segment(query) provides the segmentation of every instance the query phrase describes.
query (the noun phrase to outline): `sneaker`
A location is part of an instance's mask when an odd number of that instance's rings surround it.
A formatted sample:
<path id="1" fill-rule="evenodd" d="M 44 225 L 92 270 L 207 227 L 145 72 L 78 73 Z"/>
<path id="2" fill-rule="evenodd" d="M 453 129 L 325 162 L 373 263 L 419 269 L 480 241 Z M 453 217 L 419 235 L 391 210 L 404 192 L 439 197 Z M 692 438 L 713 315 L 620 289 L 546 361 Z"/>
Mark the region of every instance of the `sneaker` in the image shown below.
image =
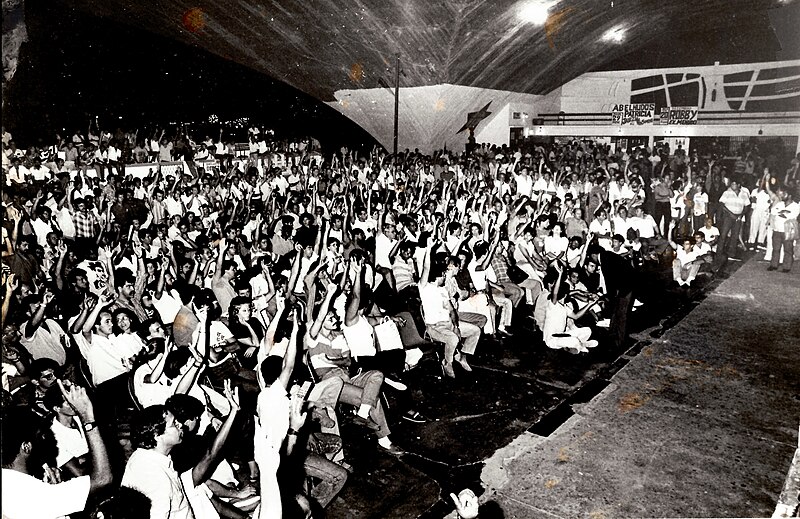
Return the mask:
<path id="1" fill-rule="evenodd" d="M 583 346 L 586 348 L 593 348 L 595 347 L 600 343 L 596 340 L 589 340 L 585 342 L 584 341 Z"/>
<path id="2" fill-rule="evenodd" d="M 423 415 L 418 412 L 413 410 L 409 410 L 409 411 L 402 415 L 402 418 L 408 421 L 415 423 L 425 423 L 429 421 L 429 419 Z"/>
<path id="3" fill-rule="evenodd" d="M 596 323 L 596 326 L 604 328 L 609 328 L 610 326 L 610 319 L 606 318 L 601 320 Z"/>
<path id="4" fill-rule="evenodd" d="M 395 389 L 399 391 L 405 391 L 409 388 L 403 383 L 388 377 L 389 376 L 384 376 L 384 383 Z"/>
<path id="5" fill-rule="evenodd" d="M 472 368 L 468 363 L 466 358 L 463 354 L 459 353 L 454 359 L 455 361 L 459 363 L 462 368 L 463 369 L 467 372 L 473 372 Z"/>
<path id="6" fill-rule="evenodd" d="M 637 299 L 635 299 L 633 305 L 634 308 L 637 308 L 643 306 L 643 302 L 642 302 Z"/>
<path id="7" fill-rule="evenodd" d="M 406 453 L 403 449 L 392 443 L 389 447 L 385 447 L 379 444 L 378 443 L 378 447 L 385 452 L 397 456 L 401 456 Z"/>

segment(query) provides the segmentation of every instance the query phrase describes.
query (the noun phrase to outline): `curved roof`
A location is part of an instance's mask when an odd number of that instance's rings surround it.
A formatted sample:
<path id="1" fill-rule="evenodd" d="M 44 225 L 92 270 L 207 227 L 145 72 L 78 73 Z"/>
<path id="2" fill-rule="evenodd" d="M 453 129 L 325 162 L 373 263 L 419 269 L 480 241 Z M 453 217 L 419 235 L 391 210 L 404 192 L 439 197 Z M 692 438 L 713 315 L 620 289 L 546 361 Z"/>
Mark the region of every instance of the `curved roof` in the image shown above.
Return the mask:
<path id="1" fill-rule="evenodd" d="M 757 24 L 762 32 L 769 27 L 767 9 L 787 4 L 788 0 L 707 0 L 699 1 L 657 0 L 351 0 L 331 1 L 309 0 L 178 0 L 158 3 L 129 0 L 75 0 L 70 4 L 101 17 L 108 17 L 200 47 L 281 80 L 324 101 L 332 101 L 337 90 L 371 88 L 393 83 L 395 54 L 400 56 L 403 73 L 400 84 L 405 87 L 450 84 L 542 95 L 588 70 L 596 69 L 633 50 L 657 42 L 671 48 L 683 44 L 671 35 L 692 26 L 704 33 L 726 32 L 738 33 Z"/>

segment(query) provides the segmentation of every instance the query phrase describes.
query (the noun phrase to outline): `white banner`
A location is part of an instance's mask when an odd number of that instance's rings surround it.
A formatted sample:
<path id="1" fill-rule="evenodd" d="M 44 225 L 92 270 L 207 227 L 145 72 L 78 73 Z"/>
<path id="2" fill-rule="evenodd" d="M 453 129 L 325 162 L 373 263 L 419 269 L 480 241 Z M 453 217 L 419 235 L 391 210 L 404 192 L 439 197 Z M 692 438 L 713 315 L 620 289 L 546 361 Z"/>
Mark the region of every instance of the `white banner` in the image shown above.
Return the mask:
<path id="1" fill-rule="evenodd" d="M 667 107 L 661 108 L 660 119 L 660 124 L 665 125 L 693 125 L 697 124 L 699 109 L 698 107 L 683 106 L 685 107 Z"/>
<path id="2" fill-rule="evenodd" d="M 653 124 L 655 117 L 655 103 L 637 103 L 635 104 L 618 104 L 613 106 L 612 111 L 612 124 L 617 125 L 632 125 Z"/>

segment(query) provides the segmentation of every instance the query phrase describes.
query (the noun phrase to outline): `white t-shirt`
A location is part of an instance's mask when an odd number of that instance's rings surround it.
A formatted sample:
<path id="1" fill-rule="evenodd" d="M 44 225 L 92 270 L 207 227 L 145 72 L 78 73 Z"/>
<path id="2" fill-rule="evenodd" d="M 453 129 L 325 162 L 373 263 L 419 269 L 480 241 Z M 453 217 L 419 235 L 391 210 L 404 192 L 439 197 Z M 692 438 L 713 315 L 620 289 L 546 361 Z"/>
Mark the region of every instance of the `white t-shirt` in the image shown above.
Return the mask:
<path id="1" fill-rule="evenodd" d="M 2 513 L 4 519 L 56 519 L 85 509 L 91 483 L 89 476 L 82 476 L 57 484 L 50 484 L 23 473 L 14 470 L 2 468 Z"/>
<path id="2" fill-rule="evenodd" d="M 434 283 L 427 283 L 420 288 L 420 295 L 425 322 L 428 324 L 434 324 L 444 322 L 450 322 L 450 313 L 445 307 L 444 303 L 448 300 L 449 297 L 445 288 L 439 286 Z"/>
<path id="3" fill-rule="evenodd" d="M 396 240 L 391 240 L 384 234 L 382 233 L 377 235 L 375 242 L 375 262 L 376 266 L 387 268 L 391 268 L 392 266 L 389 255 L 392 249 L 397 242 Z"/>
<path id="4" fill-rule="evenodd" d="M 78 426 L 75 428 L 66 427 L 59 422 L 57 418 L 54 418 L 52 423 L 51 428 L 56 440 L 58 448 L 58 453 L 56 459 L 56 466 L 61 467 L 72 459 L 78 458 L 89 453 L 88 444 L 79 418 L 76 416 L 74 419 Z"/>

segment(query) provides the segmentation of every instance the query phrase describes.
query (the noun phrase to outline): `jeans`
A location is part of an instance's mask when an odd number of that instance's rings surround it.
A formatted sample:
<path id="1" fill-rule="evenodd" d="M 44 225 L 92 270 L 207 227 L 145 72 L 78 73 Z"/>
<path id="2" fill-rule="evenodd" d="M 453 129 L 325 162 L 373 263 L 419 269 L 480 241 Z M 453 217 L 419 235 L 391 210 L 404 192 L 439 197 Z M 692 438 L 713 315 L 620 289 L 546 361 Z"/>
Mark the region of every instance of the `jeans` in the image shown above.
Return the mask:
<path id="1" fill-rule="evenodd" d="M 677 258 L 673 262 L 673 279 L 677 282 L 692 282 L 696 277 L 701 265 L 701 263 L 697 261 L 693 261 L 686 265 L 680 264 L 682 263 Z"/>
<path id="2" fill-rule="evenodd" d="M 727 254 L 729 256 L 735 256 L 737 251 L 741 226 L 741 215 L 734 215 L 722 207 L 720 214 L 721 218 L 719 243 L 716 251 Z"/>
<path id="3" fill-rule="evenodd" d="M 304 469 L 306 476 L 321 480 L 311 489 L 311 497 L 314 498 L 323 510 L 332 501 L 341 490 L 347 481 L 348 473 L 344 468 L 321 455 L 309 453 L 304 460 Z"/>
<path id="4" fill-rule="evenodd" d="M 328 404 L 333 396 L 333 392 L 339 387 L 338 382 L 328 385 L 327 381 L 334 379 L 339 379 L 343 382 L 337 401 L 355 406 L 366 405 L 371 406 L 369 416 L 381 429 L 375 433 L 378 438 L 388 436 L 390 432 L 383 407 L 379 399 L 384 377 L 380 371 L 366 371 L 352 378 L 342 369 L 338 368 L 329 371 L 324 375 L 322 381 L 316 385 L 325 384 L 326 401 L 321 403 Z"/>
<path id="5" fill-rule="evenodd" d="M 457 334 L 452 323 L 447 321 L 427 325 L 427 331 L 434 340 L 440 341 L 445 344 L 445 350 L 444 355 L 446 363 L 452 363 L 455 352 L 459 344 L 463 339 L 463 344 L 461 348 L 462 353 L 469 354 L 474 354 L 478 342 L 481 334 L 481 328 L 473 324 L 463 321 L 459 321 L 458 332 Z"/>

